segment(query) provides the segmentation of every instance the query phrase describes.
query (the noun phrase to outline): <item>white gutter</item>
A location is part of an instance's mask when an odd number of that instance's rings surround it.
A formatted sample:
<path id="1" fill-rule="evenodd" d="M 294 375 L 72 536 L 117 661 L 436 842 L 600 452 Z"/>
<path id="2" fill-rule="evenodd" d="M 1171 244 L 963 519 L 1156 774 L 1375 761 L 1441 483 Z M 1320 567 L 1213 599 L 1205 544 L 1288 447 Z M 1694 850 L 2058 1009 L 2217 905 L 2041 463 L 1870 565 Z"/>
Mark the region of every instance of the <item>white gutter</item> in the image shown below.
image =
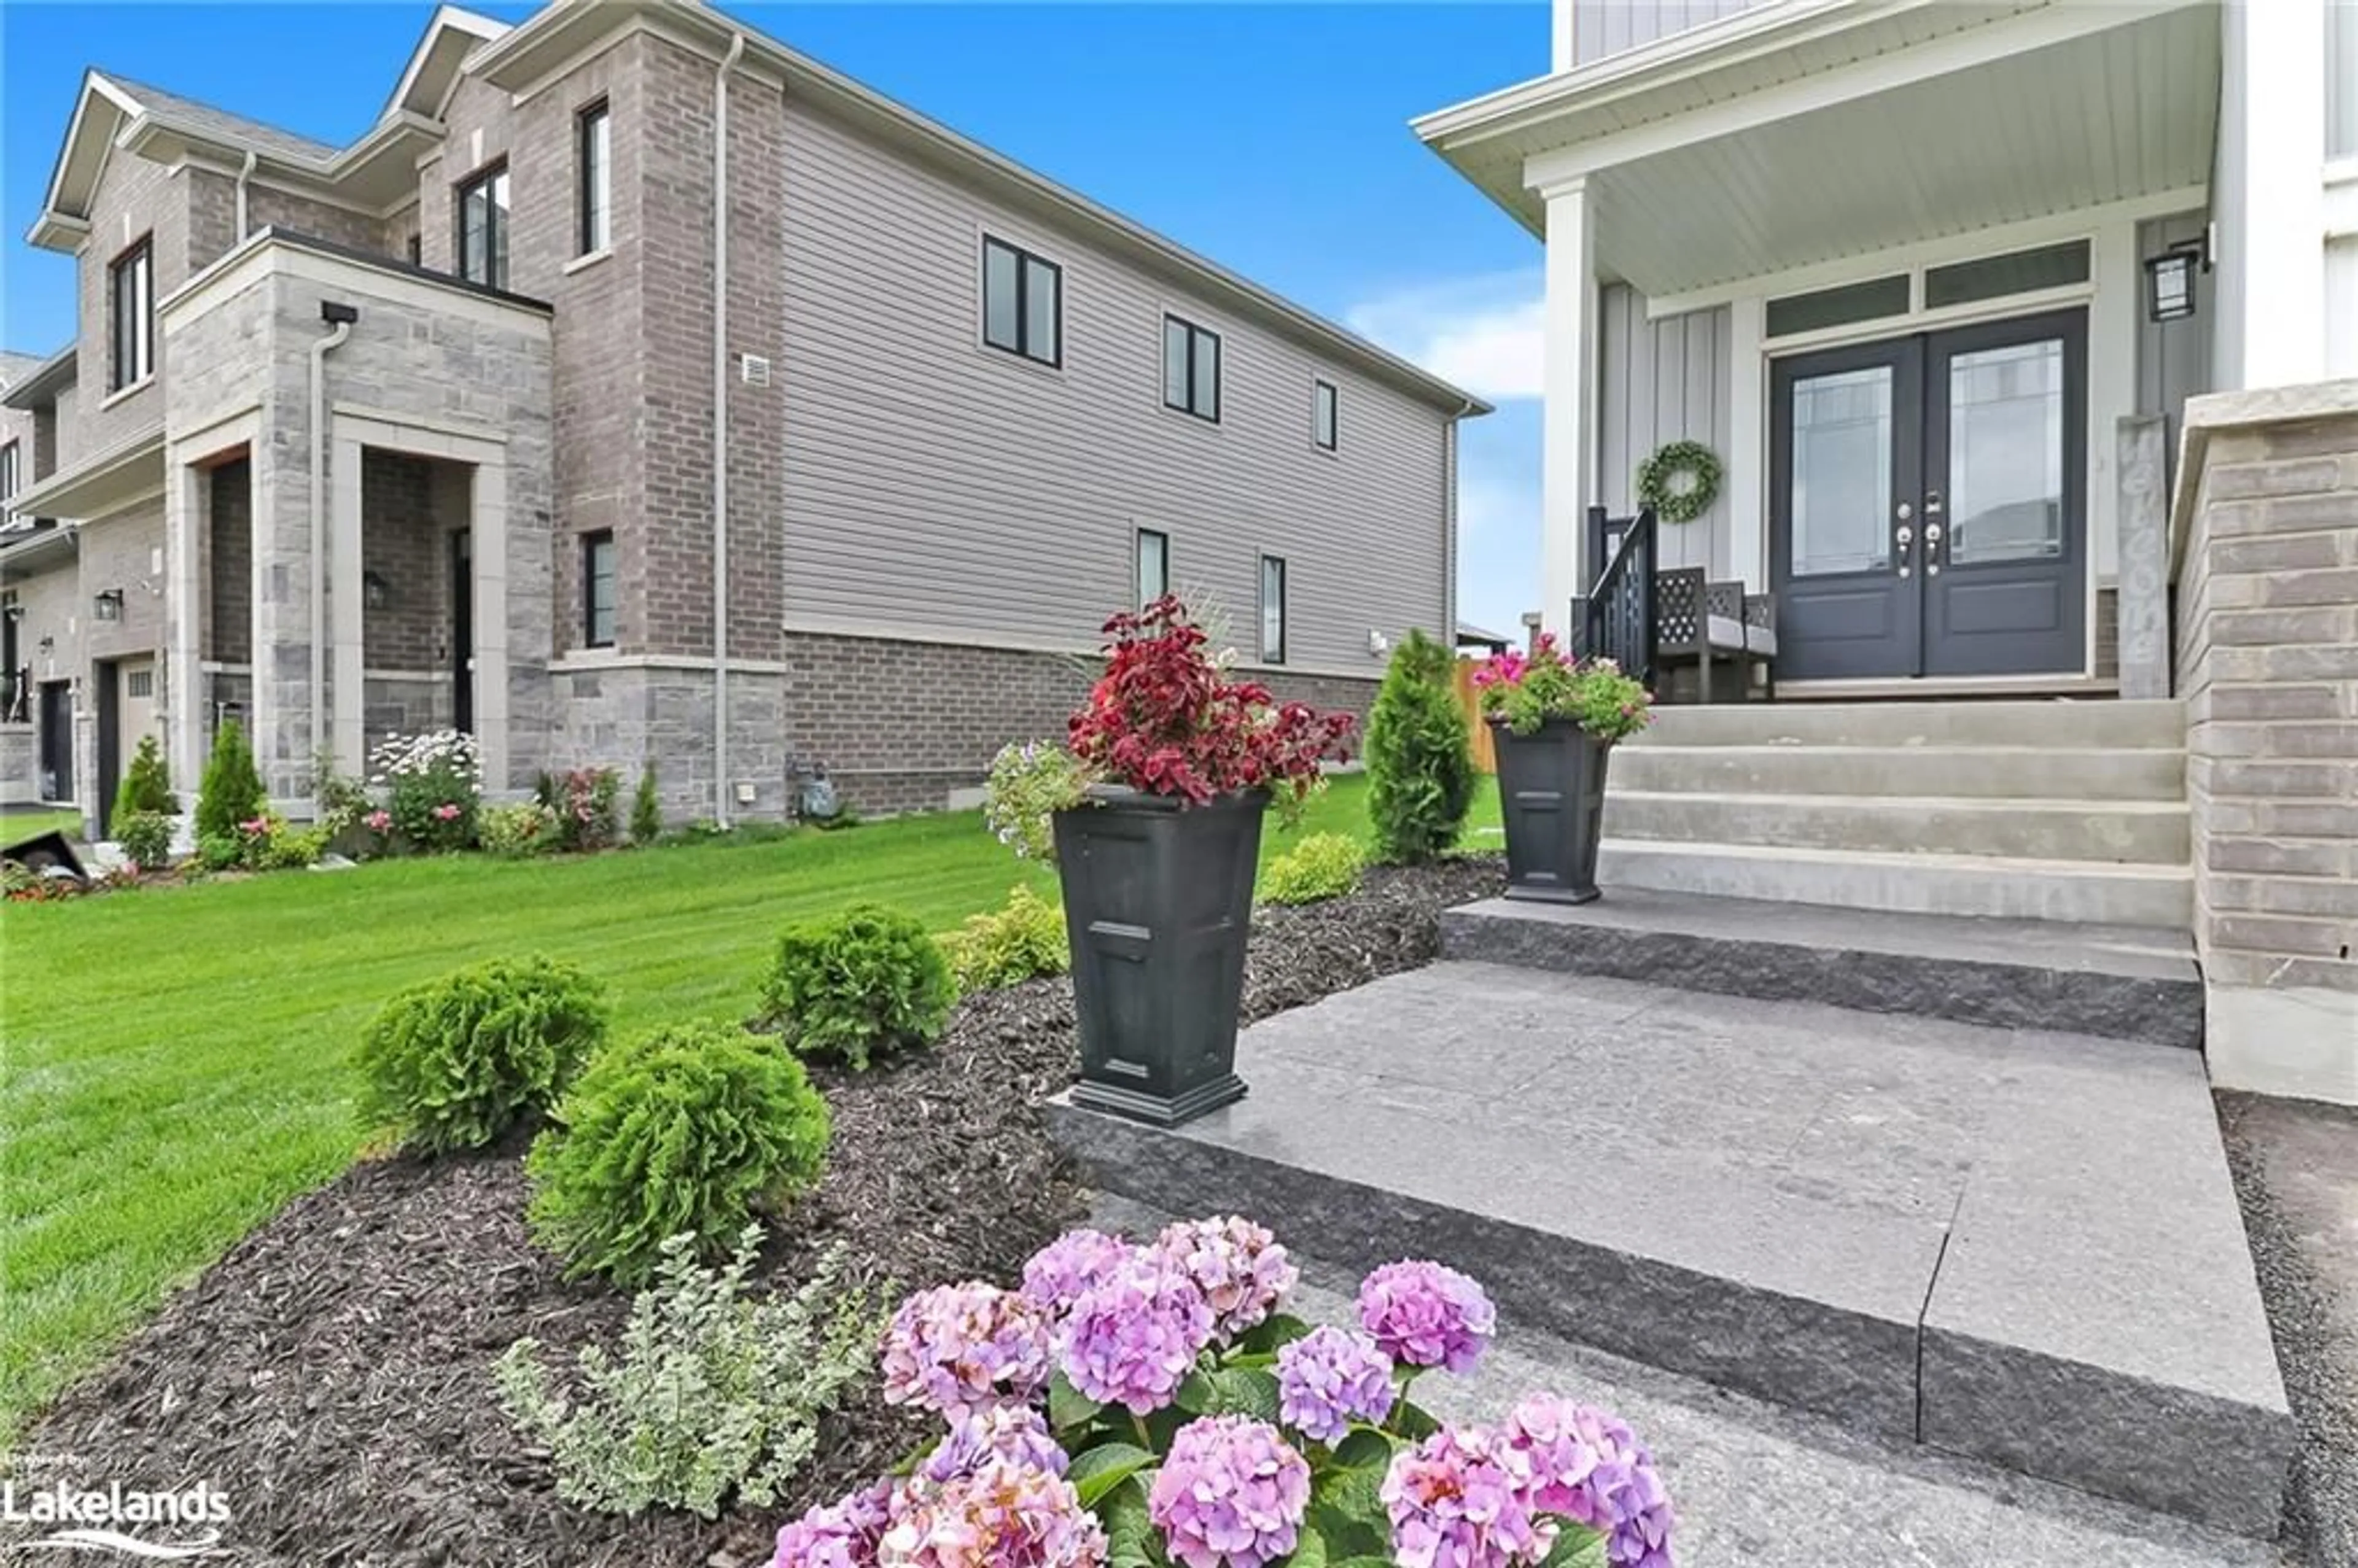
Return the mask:
<path id="1" fill-rule="evenodd" d="M 724 829 L 730 825 L 730 788 L 728 765 L 729 663 L 728 439 L 726 421 L 728 392 L 728 191 L 729 78 L 745 51 L 745 34 L 735 33 L 716 78 L 714 178 L 714 297 L 712 362 L 714 396 L 713 470 L 715 707 L 714 711 L 715 822 Z"/>
<path id="2" fill-rule="evenodd" d="M 258 160 L 258 153 L 250 146 L 245 152 L 235 184 L 235 240 L 242 243 L 249 232 L 249 211 L 248 187 Z"/>
<path id="3" fill-rule="evenodd" d="M 327 742 L 325 643 L 326 630 L 325 475 L 328 436 L 325 364 L 327 355 L 350 337 L 352 322 L 339 320 L 329 333 L 314 341 L 309 347 L 310 445 L 308 479 L 310 630 L 309 678 L 314 754 Z"/>

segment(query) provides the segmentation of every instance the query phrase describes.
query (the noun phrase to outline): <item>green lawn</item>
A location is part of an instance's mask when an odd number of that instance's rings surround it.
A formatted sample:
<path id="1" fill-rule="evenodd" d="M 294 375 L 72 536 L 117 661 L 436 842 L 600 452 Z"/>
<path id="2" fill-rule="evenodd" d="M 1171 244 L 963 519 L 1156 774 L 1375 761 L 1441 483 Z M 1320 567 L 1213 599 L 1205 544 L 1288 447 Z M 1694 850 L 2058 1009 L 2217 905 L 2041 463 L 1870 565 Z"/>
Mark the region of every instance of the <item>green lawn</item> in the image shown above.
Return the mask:
<path id="1" fill-rule="evenodd" d="M 541 952 L 584 964 L 611 986 L 622 1032 L 697 1015 L 739 1020 L 752 1011 L 768 946 L 786 921 L 865 897 L 903 906 L 941 930 L 999 903 L 1019 880 L 1048 886 L 1048 873 L 1013 860 L 968 813 L 754 844 L 703 843 L 578 860 L 503 862 L 471 857 L 377 863 L 342 873 L 290 873 L 42 906 L 9 905 L 0 916 L 0 1448 L 40 1404 L 90 1366 L 162 1298 L 296 1195 L 341 1171 L 356 1152 L 348 1055 L 374 1006 L 398 988 L 483 957 Z M 1364 833 L 1365 779 L 1343 777 L 1315 803 L 1305 829 Z M 1485 793 L 1469 847 L 1497 847 L 1495 795 Z M 1263 858 L 1283 850 L 1291 836 L 1269 832 Z"/>
<path id="2" fill-rule="evenodd" d="M 78 838 L 81 829 L 81 816 L 76 809 L 0 814 L 0 843 L 12 843 L 49 831 L 60 831 Z"/>

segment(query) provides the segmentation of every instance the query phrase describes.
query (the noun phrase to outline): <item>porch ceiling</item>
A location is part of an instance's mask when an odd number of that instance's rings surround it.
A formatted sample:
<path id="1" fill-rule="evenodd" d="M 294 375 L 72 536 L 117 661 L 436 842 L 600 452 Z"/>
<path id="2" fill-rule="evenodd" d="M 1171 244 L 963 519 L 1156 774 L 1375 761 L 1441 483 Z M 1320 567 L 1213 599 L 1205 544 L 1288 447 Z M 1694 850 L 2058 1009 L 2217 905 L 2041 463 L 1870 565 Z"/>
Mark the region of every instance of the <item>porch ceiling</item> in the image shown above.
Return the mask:
<path id="1" fill-rule="evenodd" d="M 2208 2 L 1921 6 L 1873 0 L 1747 12 L 1684 44 L 1684 56 L 1567 73 L 1419 122 L 1427 140 L 1537 232 L 1545 222 L 1539 184 L 1584 174 L 1595 204 L 1598 270 L 1658 298 L 1992 226 L 2207 185 L 2216 130 L 2219 14 Z"/>

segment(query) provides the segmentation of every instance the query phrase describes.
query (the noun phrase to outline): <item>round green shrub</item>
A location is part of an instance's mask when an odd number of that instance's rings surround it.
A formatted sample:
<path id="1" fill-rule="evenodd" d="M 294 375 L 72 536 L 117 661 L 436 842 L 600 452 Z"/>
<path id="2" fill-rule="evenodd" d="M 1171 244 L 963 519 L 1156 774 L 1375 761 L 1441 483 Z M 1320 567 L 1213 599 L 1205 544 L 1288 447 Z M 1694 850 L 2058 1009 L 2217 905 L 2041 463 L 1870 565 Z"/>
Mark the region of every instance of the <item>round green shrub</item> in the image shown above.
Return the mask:
<path id="1" fill-rule="evenodd" d="M 559 833 L 553 811 L 537 802 L 524 802 L 481 808 L 476 820 L 480 845 L 486 853 L 502 858 L 522 858 L 547 851 L 556 846 Z"/>
<path id="2" fill-rule="evenodd" d="M 211 752 L 200 782 L 194 825 L 199 838 L 235 839 L 240 824 L 261 816 L 267 808 L 267 798 L 253 752 L 237 720 L 224 718 L 214 738 Z"/>
<path id="3" fill-rule="evenodd" d="M 537 1240 L 566 1261 L 568 1277 L 599 1272 L 626 1286 L 644 1282 L 658 1262 L 665 1238 L 688 1233 L 707 1256 L 722 1251 L 756 1213 L 774 1213 L 817 1182 L 830 1135 L 829 1111 L 798 1062 L 772 1043 L 723 1024 L 692 1023 L 668 1027 L 601 1054 L 562 1100 L 529 1153 L 525 1168 L 534 1190 L 527 1213 Z"/>
<path id="4" fill-rule="evenodd" d="M 1369 777 L 1368 810 L 1380 856 L 1393 862 L 1414 865 L 1433 860 L 1456 843 L 1469 811 L 1476 782 L 1466 715 L 1453 688 L 1454 657 L 1447 648 L 1412 630 L 1395 650 L 1370 714 L 1365 756 Z"/>
<path id="5" fill-rule="evenodd" d="M 1268 903 L 1301 904 L 1339 897 L 1358 888 L 1365 863 L 1365 853 L 1357 841 L 1343 834 L 1325 833 L 1306 836 L 1293 849 L 1271 861 L 1260 878 L 1260 896 Z"/>
<path id="6" fill-rule="evenodd" d="M 1063 910 L 1024 885 L 1016 886 L 1001 910 L 969 915 L 959 929 L 939 939 L 960 993 L 1011 986 L 1034 978 L 1063 973 L 1069 968 L 1069 952 Z"/>
<path id="7" fill-rule="evenodd" d="M 894 1051 L 930 1044 L 941 1033 L 957 994 L 942 949 L 915 917 L 875 904 L 858 904 L 838 914 L 798 924 L 784 932 L 763 995 L 766 1017 L 778 1025 L 786 1045 L 800 1056 L 818 1060 L 840 1060 L 859 1071 Z"/>
<path id="8" fill-rule="evenodd" d="M 116 811 L 113 836 L 127 859 L 143 871 L 164 870 L 169 864 L 173 824 L 170 816 L 154 810 Z"/>
<path id="9" fill-rule="evenodd" d="M 603 1041 L 609 1014 L 600 989 L 577 968 L 541 957 L 480 963 L 403 991 L 388 1001 L 365 1031 L 358 1055 L 363 1081 L 361 1110 L 367 1126 L 395 1130 L 404 1145 L 430 1154 L 491 1144 L 526 1115 L 547 1110 Z"/>

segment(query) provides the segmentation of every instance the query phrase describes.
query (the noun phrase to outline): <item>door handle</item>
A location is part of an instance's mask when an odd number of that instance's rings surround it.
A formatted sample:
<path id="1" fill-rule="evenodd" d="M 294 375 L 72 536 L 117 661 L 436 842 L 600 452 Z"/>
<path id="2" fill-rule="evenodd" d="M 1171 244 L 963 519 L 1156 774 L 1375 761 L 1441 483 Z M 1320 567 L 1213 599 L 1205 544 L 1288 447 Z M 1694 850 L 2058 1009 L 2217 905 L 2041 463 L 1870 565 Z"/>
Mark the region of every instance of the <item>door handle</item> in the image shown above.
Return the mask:
<path id="1" fill-rule="evenodd" d="M 1943 510 L 1943 502 L 1941 492 L 1935 491 L 1927 492 L 1924 506 L 1924 511 L 1928 517 L 1940 515 Z"/>
<path id="2" fill-rule="evenodd" d="M 1928 577 L 1940 575 L 1939 549 L 1944 535 L 1942 524 L 1936 522 L 1928 522 L 1924 531 L 1926 573 Z M 1936 503 L 1928 501 L 1928 511 L 1932 510 Z"/>
<path id="3" fill-rule="evenodd" d="M 1903 579 L 1909 577 L 1912 571 L 1910 553 L 1914 539 L 1914 529 L 1904 524 L 1895 531 L 1894 539 L 1898 556 L 1898 575 Z"/>

